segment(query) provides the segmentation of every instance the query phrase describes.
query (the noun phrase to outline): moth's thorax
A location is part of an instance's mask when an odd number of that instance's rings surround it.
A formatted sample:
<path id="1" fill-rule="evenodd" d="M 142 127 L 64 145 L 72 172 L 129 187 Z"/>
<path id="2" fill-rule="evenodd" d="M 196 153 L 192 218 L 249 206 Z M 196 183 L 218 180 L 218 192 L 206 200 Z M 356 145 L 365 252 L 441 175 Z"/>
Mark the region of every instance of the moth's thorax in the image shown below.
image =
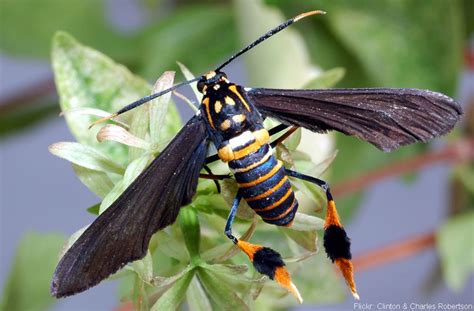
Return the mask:
<path id="1" fill-rule="evenodd" d="M 246 97 L 242 87 L 230 82 L 223 73 L 210 72 L 201 79 L 198 84 L 198 88 L 203 94 L 200 110 L 207 122 L 211 131 L 214 135 L 223 138 L 220 140 L 227 140 L 247 130 L 252 130 L 260 127 L 261 121 L 257 111 L 253 107 Z"/>

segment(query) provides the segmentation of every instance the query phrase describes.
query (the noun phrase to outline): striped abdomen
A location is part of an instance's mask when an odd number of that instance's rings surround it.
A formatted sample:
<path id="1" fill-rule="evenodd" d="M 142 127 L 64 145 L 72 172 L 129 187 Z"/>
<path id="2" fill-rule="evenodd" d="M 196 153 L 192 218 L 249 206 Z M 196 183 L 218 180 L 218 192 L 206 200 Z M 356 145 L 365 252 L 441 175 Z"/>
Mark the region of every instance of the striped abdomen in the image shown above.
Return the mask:
<path id="1" fill-rule="evenodd" d="M 261 135 L 258 132 L 266 130 L 260 130 L 252 133 L 248 131 L 229 141 L 228 148 L 232 150 L 233 159 L 228 159 L 228 164 L 235 177 L 240 189 L 240 193 L 250 206 L 265 222 L 277 225 L 284 226 L 291 224 L 297 210 L 298 204 L 282 163 L 273 156 L 272 149 L 267 142 L 259 141 Z"/>

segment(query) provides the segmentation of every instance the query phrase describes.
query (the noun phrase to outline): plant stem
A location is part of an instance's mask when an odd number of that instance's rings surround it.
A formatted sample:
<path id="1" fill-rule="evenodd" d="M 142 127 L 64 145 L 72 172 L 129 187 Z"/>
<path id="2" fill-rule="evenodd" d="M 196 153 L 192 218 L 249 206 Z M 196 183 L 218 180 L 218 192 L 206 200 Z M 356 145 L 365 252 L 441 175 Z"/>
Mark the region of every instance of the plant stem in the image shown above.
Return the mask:
<path id="1" fill-rule="evenodd" d="M 447 145 L 443 148 L 439 150 L 429 151 L 425 153 L 416 155 L 410 158 L 395 162 L 348 180 L 339 183 L 332 187 L 334 195 L 337 196 L 346 195 L 363 189 L 383 179 L 394 176 L 398 176 L 407 173 L 419 170 L 424 167 L 430 165 L 440 162 L 456 162 L 470 160 L 474 159 L 474 138 L 468 139 L 461 139 Z"/>
<path id="2" fill-rule="evenodd" d="M 8 97 L 0 101 L 0 116 L 14 111 L 25 106 L 30 105 L 35 102 L 39 99 L 51 96 L 55 93 L 55 86 L 54 79 L 52 77 L 41 80 L 33 85 L 23 89 Z"/>
<path id="3" fill-rule="evenodd" d="M 396 242 L 383 247 L 368 251 L 363 254 L 354 257 L 353 262 L 355 271 L 359 272 L 402 259 L 415 254 L 424 250 L 432 248 L 435 244 L 436 236 L 435 232 L 426 233 L 412 236 L 402 241 Z"/>

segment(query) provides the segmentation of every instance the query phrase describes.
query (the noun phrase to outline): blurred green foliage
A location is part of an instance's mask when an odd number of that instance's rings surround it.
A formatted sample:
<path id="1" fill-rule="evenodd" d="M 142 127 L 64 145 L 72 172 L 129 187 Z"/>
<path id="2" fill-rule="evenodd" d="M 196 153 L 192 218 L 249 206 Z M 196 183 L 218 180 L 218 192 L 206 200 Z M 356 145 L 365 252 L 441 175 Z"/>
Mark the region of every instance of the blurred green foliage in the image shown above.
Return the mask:
<path id="1" fill-rule="evenodd" d="M 21 311 L 46 310 L 56 301 L 49 293 L 49 286 L 53 272 L 58 260 L 58 255 L 65 241 L 64 237 L 53 234 L 43 234 L 31 232 L 26 234 L 22 241 L 18 245 L 10 273 L 5 285 L 0 305 L 0 310 L 23 310 Z"/>
<path id="2" fill-rule="evenodd" d="M 65 33 L 57 35 L 53 45 L 53 62 L 62 109 L 91 107 L 110 112 L 150 92 L 152 86 L 113 61 L 123 64 L 133 72 L 153 80 L 165 70 L 177 70 L 176 60 L 185 63 L 192 72 L 203 73 L 280 21 L 307 10 L 324 9 L 328 15 L 312 17 L 271 39 L 243 57 L 250 86 L 287 87 L 329 87 L 335 84 L 342 87 L 368 87 L 379 86 L 425 88 L 454 95 L 461 66 L 464 40 L 473 31 L 472 0 L 434 0 L 429 2 L 402 0 L 379 1 L 375 0 L 349 1 L 296 0 L 290 1 L 266 0 L 267 7 L 262 7 L 259 1 L 236 0 L 232 2 L 179 0 L 173 2 L 146 0 L 141 3 L 149 12 L 144 27 L 125 35 L 113 28 L 107 18 L 105 1 L 95 0 L 70 1 L 50 0 L 40 3 L 34 0 L 0 1 L 0 50 L 9 56 L 48 59 L 52 35 L 59 30 L 67 31 L 84 46 Z M 286 298 L 280 299 L 281 292 L 241 267 L 248 263 L 244 257 L 227 248 L 225 236 L 199 236 L 199 242 L 185 244 L 185 235 L 196 241 L 199 226 L 221 233 L 227 212 L 226 200 L 216 194 L 213 183 L 205 182 L 199 184 L 198 197 L 177 225 L 156 235 L 150 245 L 150 255 L 123 272 L 122 296 L 133 300 L 137 307 L 144 296 L 155 290 L 155 307 L 179 307 L 185 298 L 191 311 L 222 307 L 227 303 L 259 307 L 277 302 L 282 308 L 293 303 Z M 104 201 L 90 210 L 95 213 L 105 209 L 179 128 L 180 120 L 174 105 L 170 104 L 166 111 L 165 125 L 147 150 L 107 141 L 99 144 L 94 137 L 98 130 L 88 132 L 84 130 L 93 119 L 90 114 L 65 114 L 68 125 L 77 140 L 77 145 L 62 145 L 58 154 L 71 161 L 80 180 Z M 61 239 L 46 237 L 39 242 L 29 235 L 20 246 L 2 301 L 2 309 L 45 310 L 52 301 L 45 293 L 52 268 L 29 274 L 30 279 L 26 280 L 23 273 L 41 262 L 55 262 Z M 370 145 L 342 135 L 335 135 L 339 152 L 330 172 L 332 184 L 395 160 L 423 151 L 422 145 L 408 147 L 389 155 L 381 153 Z M 296 282 L 307 302 L 329 302 L 344 298 L 343 290 L 324 256 L 318 255 L 303 263 L 312 267 L 311 273 L 301 273 L 301 264 L 292 265 L 296 276 Z M 455 236 L 473 222 L 470 215 L 466 220 L 455 220 L 441 230 L 439 246 L 448 283 L 457 288 L 463 284 L 463 275 L 473 267 L 468 264 L 458 265 L 451 255 L 460 252 Z M 278 247 L 285 254 L 313 250 L 310 242 L 318 238 L 313 232 L 300 233 L 261 227 L 253 238 L 277 246 L 285 238 L 289 245 Z M 0 135 L 9 134 L 51 114 L 52 105 L 37 105 L 0 113 Z M 139 139 L 148 140 L 139 124 L 149 127 L 153 119 L 143 111 L 123 118 Z M 360 203 L 361 193 L 337 201 L 344 218 L 348 218 Z M 236 226 L 237 230 L 253 235 L 252 220 L 243 211 Z M 24 297 L 38 297 L 35 307 L 25 305 Z M 302 184 L 296 186 L 306 194 L 315 191 Z M 309 158 L 300 154 L 300 158 L 312 172 Z M 210 262 L 217 254 L 224 258 L 221 262 Z M 233 281 L 232 286 L 239 294 L 223 285 Z M 190 258 L 202 257 L 191 265 Z M 296 160 L 299 153 L 290 149 Z M 43 250 L 36 250 L 36 245 L 44 245 Z M 34 253 L 25 255 L 25 247 Z M 260 300 L 252 301 L 262 291 Z M 283 157 L 287 150 L 279 150 Z M 140 308 L 152 307 L 144 303 Z M 313 201 L 321 202 L 315 195 Z"/>

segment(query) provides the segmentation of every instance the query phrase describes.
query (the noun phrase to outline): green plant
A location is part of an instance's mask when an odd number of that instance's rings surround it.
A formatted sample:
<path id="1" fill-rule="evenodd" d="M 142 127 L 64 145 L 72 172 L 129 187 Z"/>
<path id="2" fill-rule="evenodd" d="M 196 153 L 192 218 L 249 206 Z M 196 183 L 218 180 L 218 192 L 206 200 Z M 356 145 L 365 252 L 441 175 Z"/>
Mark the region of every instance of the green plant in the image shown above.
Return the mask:
<path id="1" fill-rule="evenodd" d="M 282 12 L 288 17 L 309 9 L 320 8 L 328 11 L 328 15 L 298 25 L 261 46 L 245 58 L 250 86 L 293 87 L 332 87 L 339 81 L 339 86 L 391 86 L 428 88 L 453 95 L 460 66 L 463 23 L 468 24 L 469 1 L 432 1 L 428 10 L 424 4 L 410 1 L 360 1 L 356 4 L 345 1 L 266 1 L 268 7 L 252 2 L 234 1 L 234 5 L 210 1 L 211 5 L 180 0 L 165 18 L 152 20 L 146 27 L 131 35 L 118 34 L 104 23 L 102 2 L 76 2 L 74 9 L 65 11 L 63 1 L 54 0 L 36 8 L 34 0 L 0 2 L 0 48 L 11 55 L 44 58 L 48 55 L 50 37 L 58 29 L 66 30 L 88 45 L 97 48 L 139 74 L 151 78 L 168 69 L 177 69 L 176 60 L 181 60 L 195 72 L 201 72 L 280 21 Z M 83 183 L 103 200 L 88 210 L 96 215 L 112 201 L 179 129 L 180 122 L 174 104 L 162 100 L 154 114 L 155 118 L 166 115 L 164 125 L 151 118 L 148 111 L 137 111 L 125 118 L 131 136 L 114 126 L 102 131 L 100 144 L 95 139 L 97 129 L 86 131 L 93 114 L 102 116 L 150 92 L 151 86 L 100 54 L 79 44 L 64 33 L 55 40 L 57 80 L 69 126 L 79 142 L 54 145 L 53 151 L 74 163 L 73 168 Z M 122 297 L 133 298 L 137 305 L 146 308 L 145 295 L 154 290 L 159 294 L 173 284 L 174 291 L 167 291 L 160 303 L 179 304 L 176 297 L 183 298 L 183 288 L 187 288 L 186 299 L 194 302 L 191 308 L 206 309 L 213 303 L 217 306 L 221 297 L 232 300 L 235 296 L 212 295 L 200 300 L 208 289 L 213 292 L 212 281 L 232 278 L 244 272 L 248 263 L 242 255 L 236 255 L 227 261 L 209 264 L 208 259 L 230 248 L 222 233 L 223 218 L 227 213 L 226 197 L 216 194 L 213 183 L 203 181 L 193 204 L 183 209 L 189 215 L 153 239 L 150 255 L 116 275 L 123 278 Z M 415 146 L 390 155 L 380 153 L 370 146 L 340 135 L 335 135 L 340 154 L 331 165 L 330 176 L 345 222 L 356 209 L 362 196 L 342 183 L 369 171 L 376 173 L 392 162 L 396 168 L 399 161 L 428 154 L 423 146 Z M 53 264 L 29 278 L 37 277 L 41 282 L 32 282 L 20 273 L 42 261 L 55 262 L 60 248 L 59 242 L 50 242 L 49 236 L 38 236 L 34 243 L 49 251 L 39 258 L 24 253 L 24 243 L 20 247 L 4 293 L 2 309 L 22 309 L 23 297 L 40 297 L 37 304 L 27 308 L 43 310 L 54 301 L 46 294 Z M 457 219 L 440 231 L 438 244 L 448 282 L 456 289 L 463 285 L 464 276 L 473 268 L 468 264 L 458 265 L 456 259 L 463 251 L 454 237 L 470 228 L 473 218 L 463 211 L 472 209 L 472 163 L 463 163 L 454 175 L 467 197 Z M 307 302 L 324 302 L 343 299 L 343 290 L 322 253 L 308 259 L 301 265 L 288 260 L 291 270 L 297 275 L 294 280 Z M 277 249 L 289 257 L 295 250 L 300 252 L 295 261 L 315 252 L 317 218 L 302 218 L 310 222 L 300 227 L 309 231 L 285 231 L 259 224 L 243 210 L 235 230 L 255 240 L 264 239 L 277 244 L 284 236 L 289 245 Z M 22 107 L 14 97 L 9 108 L 0 110 L 0 135 L 6 135 L 58 110 L 57 103 L 49 99 L 52 82 L 47 80 L 39 94 L 28 98 L 26 105 L 48 100 L 47 105 Z M 313 176 L 322 173 L 335 156 L 334 152 L 320 152 L 323 158 L 315 159 L 315 150 L 309 155 L 295 149 L 304 134 L 299 133 L 276 152 L 290 165 L 298 165 Z M 254 303 L 258 307 L 276 302 L 281 307 L 295 303 L 287 298 L 278 299 L 286 292 L 268 285 L 262 288 L 263 295 Z M 249 289 L 246 298 L 258 294 L 264 280 L 248 271 L 245 280 L 238 280 L 233 288 L 241 294 L 246 285 Z M 311 209 L 322 204 L 319 192 L 303 183 L 295 184 L 309 201 L 305 206 Z M 185 247 L 183 234 L 197 241 L 197 221 L 186 222 L 197 215 L 200 229 L 199 251 Z M 369 181 L 360 178 L 358 190 L 384 177 L 414 170 L 402 169 Z M 208 283 L 207 288 L 195 278 L 196 274 Z M 205 256 L 214 243 L 223 244 Z M 88 17 L 90 28 L 83 25 L 84 13 Z M 174 75 L 167 73 L 165 77 L 170 84 Z M 230 184 L 223 193 L 231 193 Z M 337 193 L 352 194 L 342 198 Z M 86 75 L 79 70 L 92 70 Z M 74 65 L 66 70 L 68 61 Z M 27 281 L 36 286 L 24 286 Z M 94 59 L 85 58 L 88 52 Z M 42 253 L 28 246 L 36 254 Z"/>
<path id="2" fill-rule="evenodd" d="M 99 129 L 85 130 L 96 116 L 102 116 L 151 91 L 151 87 L 145 82 L 98 52 L 83 46 L 66 33 L 59 33 L 54 37 L 53 50 L 53 61 L 58 89 L 61 96 L 61 107 L 71 130 L 78 142 L 59 142 L 49 147 L 52 153 L 71 162 L 78 177 L 88 188 L 102 198 L 102 203 L 90 210 L 100 214 L 117 198 L 173 136 L 179 130 L 181 122 L 169 95 L 162 97 L 125 115 L 119 125 L 109 124 Z M 277 303 L 274 297 L 285 297 L 286 293 L 247 267 L 245 257 L 226 239 L 222 233 L 230 202 L 237 188 L 234 181 L 222 182 L 222 194 L 218 194 L 214 184 L 208 180 L 199 183 L 196 197 L 190 205 L 181 209 L 177 223 L 158 233 L 152 238 L 149 254 L 143 259 L 129 265 L 114 277 L 123 277 L 126 281 L 122 291 L 123 299 L 132 299 L 137 309 L 177 308 L 185 298 L 191 309 L 198 308 L 200 303 L 218 308 L 229 306 L 239 309 L 249 309 L 260 294 L 268 298 L 260 298 L 257 303 Z M 299 262 L 314 255 L 317 250 L 317 230 L 322 228 L 323 221 L 317 217 L 299 213 L 292 229 L 275 229 L 264 225 L 257 225 L 260 221 L 252 210 L 243 203 L 238 214 L 239 220 L 237 226 L 247 239 L 279 242 L 277 248 L 284 251 L 290 269 L 294 272 L 296 284 L 299 279 L 297 270 L 304 271 L 304 278 L 308 278 L 308 271 Z M 302 167 L 314 173 L 324 171 L 331 161 L 322 162 L 319 166 L 312 164 L 310 157 L 301 151 L 295 152 L 299 138 L 296 134 L 286 146 L 279 147 L 278 152 L 288 165 Z M 166 72 L 156 83 L 153 93 L 165 89 L 173 84 L 174 73 Z M 316 190 L 307 184 L 295 183 L 313 197 L 312 206 L 319 206 L 321 200 Z M 328 269 L 325 274 L 312 275 L 311 282 L 315 284 L 328 284 L 327 274 L 332 274 L 332 269 Z M 333 283 L 331 296 L 325 296 L 326 301 L 343 298 L 338 286 Z M 301 292 L 311 299 L 322 299 L 307 293 L 316 289 L 306 283 Z M 83 231 L 70 237 L 69 245 Z M 222 164 L 216 164 L 213 170 L 220 171 Z M 290 300 L 278 301 L 279 306 L 287 304 Z M 318 255 L 318 261 L 324 262 L 324 256 Z M 182 66 L 186 75 L 190 75 L 189 70 Z M 286 243 L 281 243 L 282 234 Z"/>

